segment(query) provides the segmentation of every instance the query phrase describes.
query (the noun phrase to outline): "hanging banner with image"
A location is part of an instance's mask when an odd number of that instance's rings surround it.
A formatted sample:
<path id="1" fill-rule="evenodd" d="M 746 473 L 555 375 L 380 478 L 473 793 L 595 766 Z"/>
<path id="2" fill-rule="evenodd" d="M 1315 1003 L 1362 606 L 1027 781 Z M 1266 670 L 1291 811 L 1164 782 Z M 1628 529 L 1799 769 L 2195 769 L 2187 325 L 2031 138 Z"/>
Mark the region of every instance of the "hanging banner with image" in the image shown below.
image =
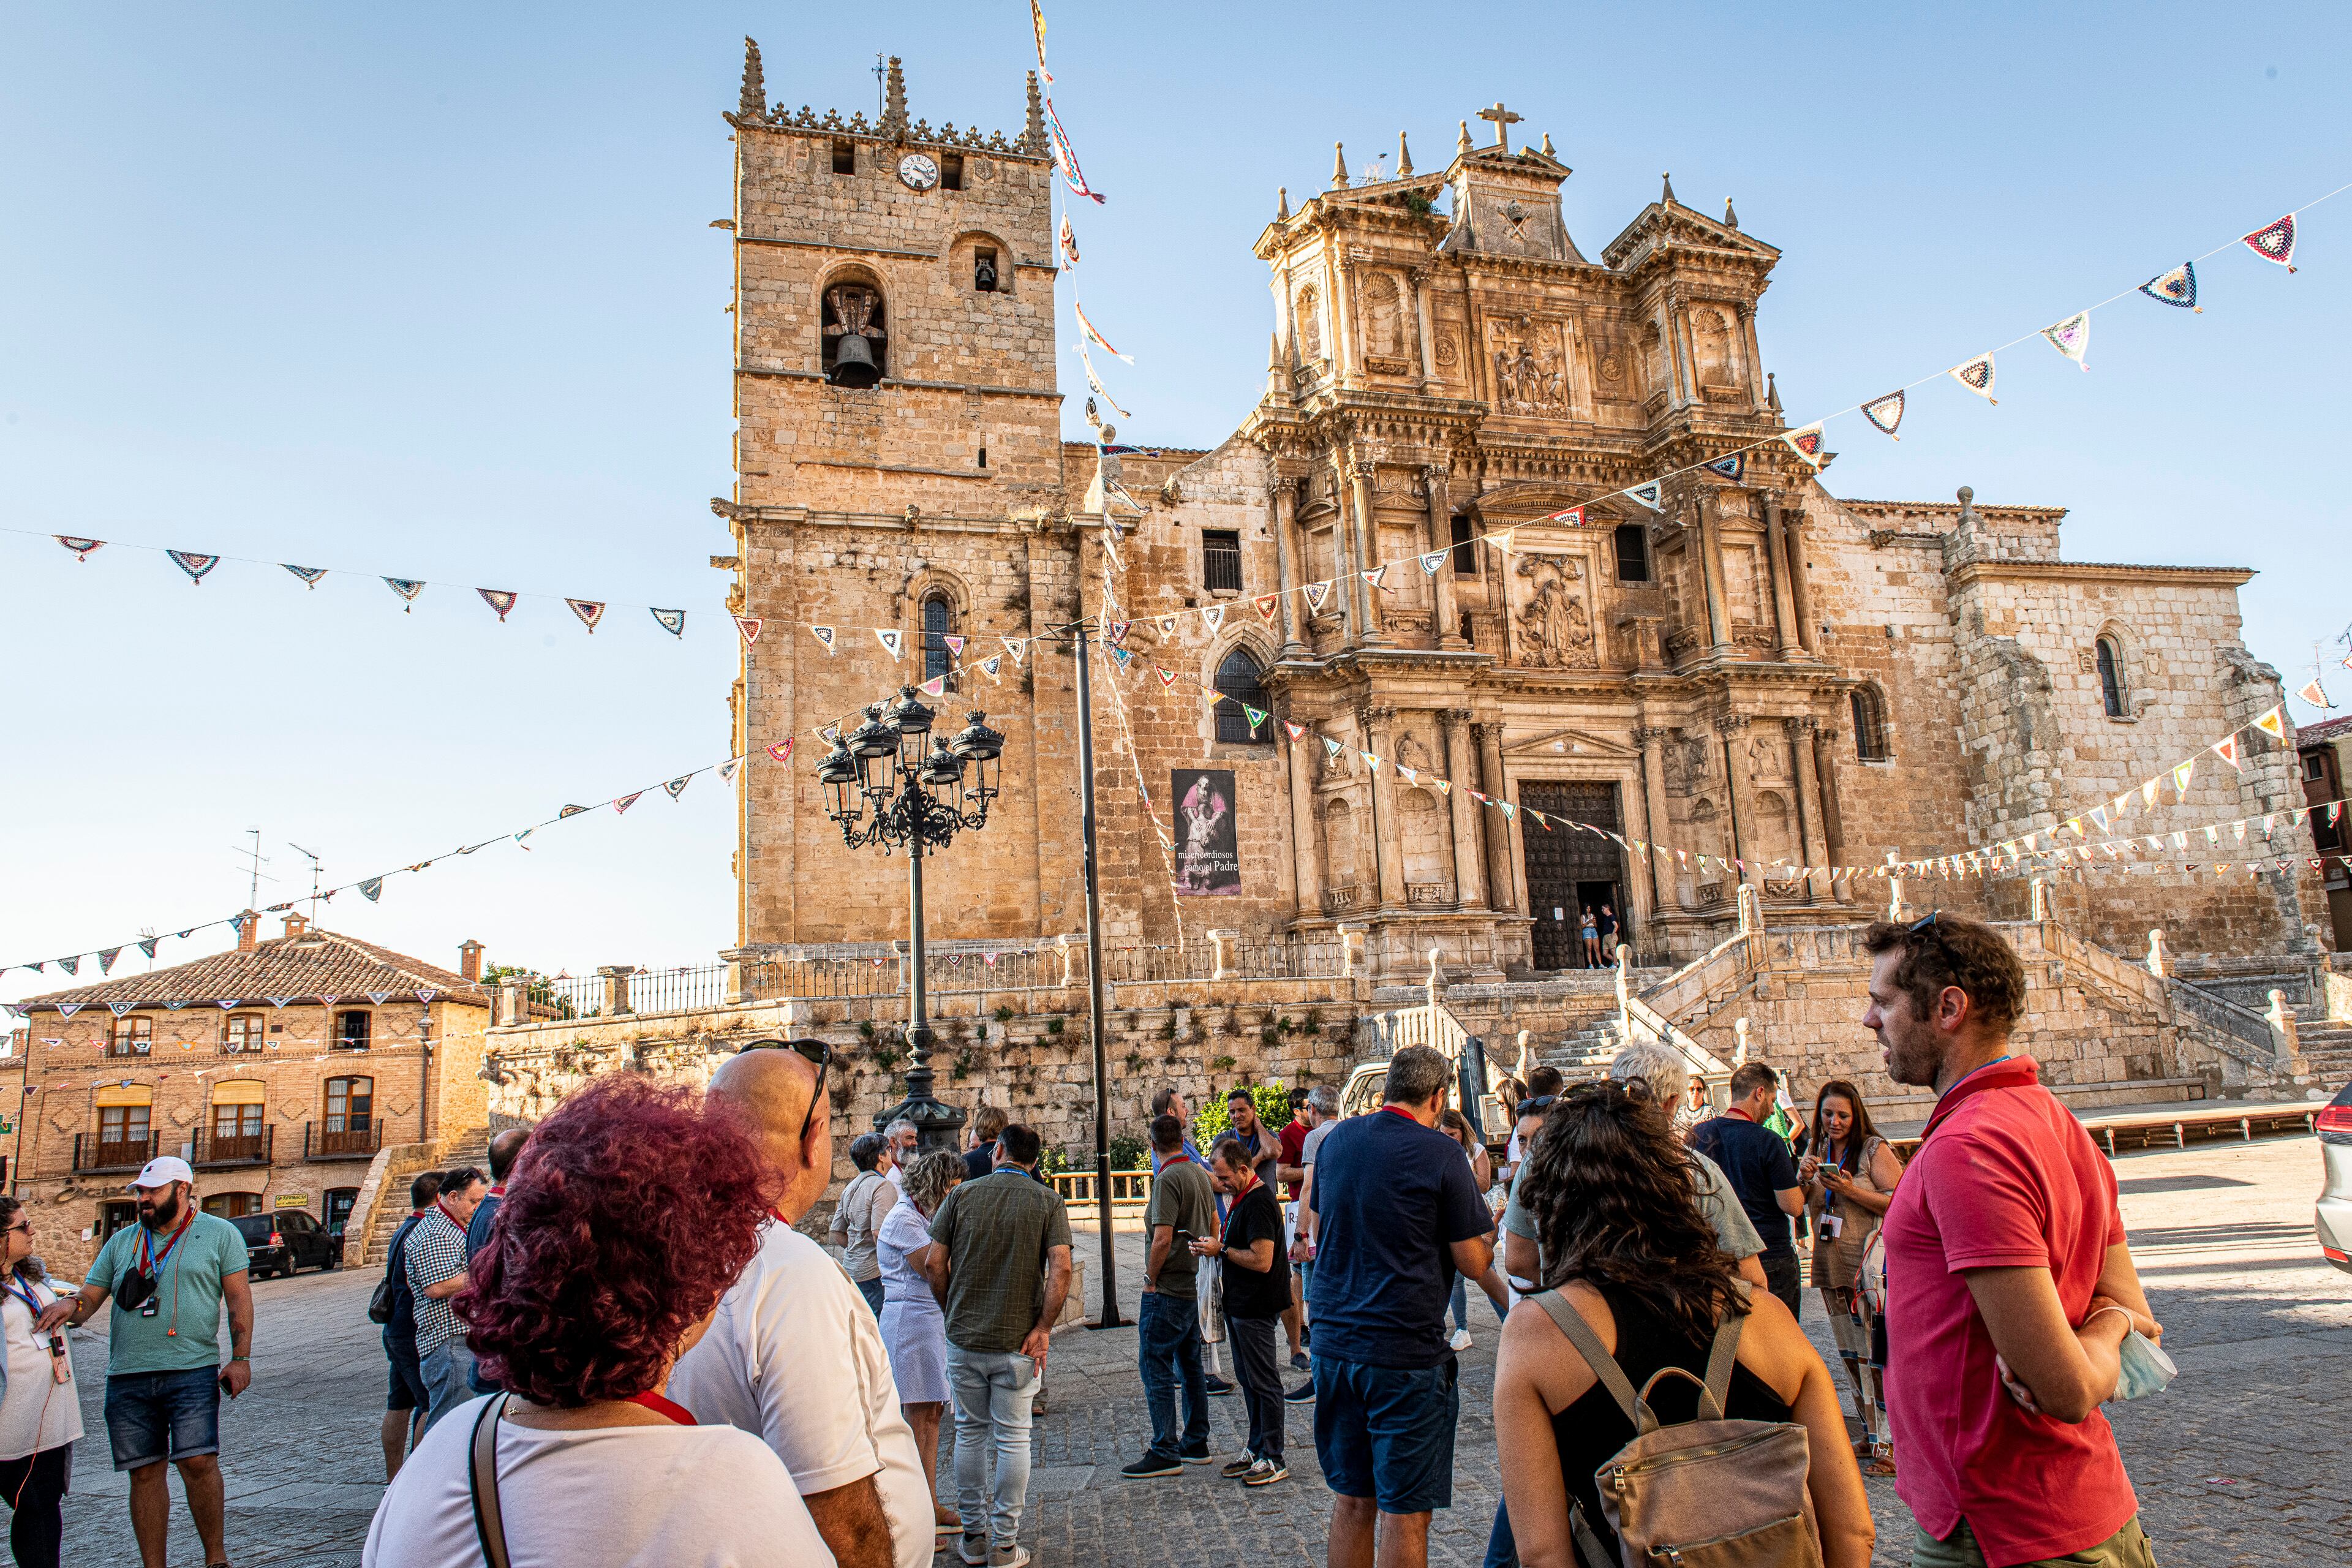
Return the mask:
<path id="1" fill-rule="evenodd" d="M 1176 891 L 1182 896 L 1237 896 L 1243 891 L 1238 856 L 1235 776 L 1231 769 L 1178 769 L 1171 773 L 1171 797 L 1175 803 L 1174 830 L 1181 844 L 1176 873 Z"/>

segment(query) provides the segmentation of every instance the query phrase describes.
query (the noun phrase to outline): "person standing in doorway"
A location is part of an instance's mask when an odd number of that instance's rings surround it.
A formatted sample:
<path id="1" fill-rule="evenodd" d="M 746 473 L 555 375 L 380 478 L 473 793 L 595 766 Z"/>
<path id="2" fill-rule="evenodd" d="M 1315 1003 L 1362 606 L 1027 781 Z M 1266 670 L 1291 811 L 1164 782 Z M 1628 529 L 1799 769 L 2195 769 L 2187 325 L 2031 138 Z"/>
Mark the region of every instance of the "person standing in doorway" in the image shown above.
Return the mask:
<path id="1" fill-rule="evenodd" d="M 467 1237 L 471 1220 L 488 1187 L 477 1167 L 462 1166 L 444 1173 L 440 1192 L 407 1237 L 403 1258 L 416 1316 L 415 1345 L 418 1365 L 429 1398 L 425 1423 L 426 1433 L 449 1411 L 471 1396 L 472 1354 L 450 1301 L 467 1283 Z"/>
<path id="2" fill-rule="evenodd" d="M 1730 1105 L 1724 1114 L 1699 1124 L 1691 1145 L 1722 1170 L 1765 1247 L 1759 1259 L 1770 1289 L 1793 1314 L 1801 1311 L 1801 1277 L 1793 1245 L 1790 1218 L 1804 1211 L 1804 1196 L 1787 1142 L 1763 1124 L 1773 1112 L 1777 1092 L 1777 1073 L 1763 1063 L 1751 1060 L 1735 1068 L 1729 1079 Z"/>
<path id="3" fill-rule="evenodd" d="M 1316 1153 L 1311 1181 L 1317 1260 L 1312 1307 L 1317 1340 L 1313 1362 L 1316 1447 L 1326 1483 L 1335 1494 L 1328 1557 L 1329 1568 L 1372 1568 L 1376 1555 L 1381 1568 L 1424 1568 L 1433 1511 L 1451 1505 L 1454 1436 L 1459 1410 L 1458 1365 L 1446 1340 L 1444 1315 L 1454 1273 L 1486 1278 L 1492 1265 L 1491 1218 L 1458 1143 L 1435 1129 L 1454 1076 L 1449 1058 L 1428 1047 L 1409 1046 L 1390 1058 L 1381 1110 L 1337 1122 Z"/>
<path id="4" fill-rule="evenodd" d="M 1602 963 L 1597 917 L 1592 906 L 1584 906 L 1581 910 L 1579 931 L 1585 963 L 1589 967 L 1601 967 Z"/>
<path id="5" fill-rule="evenodd" d="M 1620 922 L 1611 905 L 1605 902 L 1599 907 L 1597 917 L 1598 931 L 1601 959 L 1604 965 L 1613 965 L 1616 961 L 1616 951 L 1619 941 Z"/>
<path id="6" fill-rule="evenodd" d="M 72 1447 L 83 1435 L 79 1390 L 62 1331 L 46 1333 L 36 1328 L 40 1313 L 63 1295 L 32 1253 L 37 1241 L 29 1212 L 13 1196 L 0 1196 L 0 1336 L 5 1336 L 4 1382 L 0 1382 L 0 1488 L 11 1507 L 10 1542 L 16 1568 L 59 1568 L 62 1533 L 62 1500 L 69 1479 Z"/>
<path id="7" fill-rule="evenodd" d="M 2037 1065 L 2010 1037 L 2025 1006 L 2024 968 L 1993 928 L 1938 911 L 1914 924 L 1874 923 L 1862 940 L 1874 960 L 1864 1026 L 1876 1032 L 1893 1080 L 1936 1089 L 1939 1099 L 1883 1222 L 1887 1276 L 1887 1411 L 1900 1460 L 1896 1489 L 1917 1525 L 1910 1560 L 1920 1568 L 1979 1568 L 2063 1561 L 2105 1568 L 2155 1568 L 2113 1430 L 2098 1406 L 2116 1394 L 2126 1337 L 2161 1340 L 2128 1249 L 2113 1170 L 2074 1116 L 2040 1082 Z"/>
<path id="8" fill-rule="evenodd" d="M 197 1212 L 192 1168 L 176 1157 L 151 1159 L 131 1184 L 140 1222 L 117 1232 L 101 1251 L 78 1295 L 53 1300 L 40 1312 L 36 1327 L 47 1334 L 81 1324 L 112 1295 L 106 1411 L 115 1469 L 130 1473 L 130 1509 L 143 1568 L 165 1568 L 169 1502 L 164 1464 L 177 1465 L 207 1565 L 226 1564 L 218 1424 L 219 1395 L 239 1396 L 249 1385 L 254 1317 L 246 1244 L 238 1229 L 226 1220 Z M 224 1306 L 230 1326 L 230 1357 L 221 1362 L 218 1334 Z"/>
<path id="9" fill-rule="evenodd" d="M 1017 1539 L 1031 1464 L 1032 1401 L 1050 1349 L 1050 1331 L 1066 1299 L 1073 1269 L 1066 1207 L 1055 1191 L 1034 1177 L 1043 1142 L 1032 1128 L 1011 1122 L 999 1138 L 996 1168 L 990 1176 L 951 1190 L 933 1217 L 926 1273 L 947 1318 L 948 1363 L 955 1406 L 955 1467 L 962 1531 L 958 1552 L 965 1564 L 1020 1568 L 1031 1559 Z M 990 1449 L 996 1458 L 992 1503 L 984 1489 Z"/>
<path id="10" fill-rule="evenodd" d="M 1233 1340 L 1247 1418 L 1247 1442 L 1242 1455 L 1224 1468 L 1223 1474 L 1255 1488 L 1286 1479 L 1283 1392 L 1275 1355 L 1275 1325 L 1289 1304 L 1289 1272 L 1281 1254 L 1282 1223 L 1273 1189 L 1259 1177 L 1249 1150 L 1231 1137 L 1218 1140 L 1212 1152 L 1212 1178 L 1231 1201 L 1221 1238 L 1199 1237 L 1191 1244 L 1195 1257 L 1217 1259 L 1223 1277 L 1223 1306 L 1228 1333 Z"/>
<path id="11" fill-rule="evenodd" d="M 1183 1126 L 1174 1116 L 1160 1116 L 1150 1124 L 1150 1142 L 1158 1167 L 1145 1219 L 1148 1248 L 1138 1320 L 1138 1347 L 1143 1387 L 1154 1436 L 1144 1457 L 1122 1468 L 1122 1477 L 1137 1479 L 1173 1476 L 1186 1464 L 1209 1460 L 1207 1396 L 1202 1368 L 1195 1257 L 1190 1244 L 1215 1233 L 1216 1217 L 1210 1174 L 1181 1152 Z M 1179 1432 L 1176 1391 L 1181 1388 L 1183 1426 Z"/>
<path id="12" fill-rule="evenodd" d="M 415 1302 L 405 1275 L 404 1245 L 407 1237 L 433 1204 L 442 1183 L 440 1172 L 425 1172 L 412 1180 L 412 1211 L 395 1229 L 388 1250 L 385 1285 L 388 1312 L 381 1335 L 390 1365 L 388 1402 L 380 1434 L 388 1483 L 395 1477 L 408 1451 L 422 1436 L 430 1399 L 415 1353 Z"/>

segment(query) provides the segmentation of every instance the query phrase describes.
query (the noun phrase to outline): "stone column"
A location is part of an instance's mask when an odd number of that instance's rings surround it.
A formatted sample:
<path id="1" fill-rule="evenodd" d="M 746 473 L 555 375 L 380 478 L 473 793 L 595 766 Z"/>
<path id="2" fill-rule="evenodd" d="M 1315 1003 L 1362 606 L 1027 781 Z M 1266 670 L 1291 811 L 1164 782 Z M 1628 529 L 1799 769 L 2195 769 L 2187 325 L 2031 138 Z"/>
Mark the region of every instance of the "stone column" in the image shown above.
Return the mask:
<path id="1" fill-rule="evenodd" d="M 1328 240 L 1325 248 L 1327 279 L 1330 299 L 1329 315 L 1332 331 L 1333 379 L 1337 384 L 1352 384 L 1355 344 L 1351 327 L 1352 309 L 1352 268 Z"/>
<path id="2" fill-rule="evenodd" d="M 1298 630 L 1300 605 L 1296 591 L 1299 584 L 1300 541 L 1297 539 L 1297 481 L 1277 477 L 1269 488 L 1268 496 L 1277 552 L 1279 598 L 1278 613 L 1281 640 L 1277 659 L 1287 660 L 1303 657 L 1305 650 Z"/>
<path id="3" fill-rule="evenodd" d="M 1433 358 L 1433 338 L 1427 289 L 1432 269 L 1424 266 L 1408 268 L 1408 277 L 1412 289 L 1419 342 L 1422 386 L 1424 394 L 1434 395 L 1440 384 Z"/>
<path id="4" fill-rule="evenodd" d="M 624 1016 L 634 1012 L 629 998 L 629 977 L 638 971 L 635 965 L 606 965 L 599 967 L 597 973 L 604 981 L 604 1012 L 609 1016 Z"/>
<path id="5" fill-rule="evenodd" d="M 1682 908 L 1679 879 L 1675 877 L 1673 861 L 1669 860 L 1662 875 L 1657 851 L 1661 826 L 1669 821 L 1664 792 L 1663 747 L 1672 732 L 1662 726 L 1642 726 L 1633 731 L 1633 738 L 1640 753 L 1644 819 L 1644 837 L 1652 850 L 1645 854 L 1653 910 L 1661 915 L 1668 907 Z"/>
<path id="6" fill-rule="evenodd" d="M 1801 852 L 1807 865 L 1822 868 L 1830 863 L 1814 758 L 1814 740 L 1818 721 L 1811 716 L 1799 716 L 1783 720 L 1793 757 L 1797 803 L 1801 819 Z M 1825 893 L 1829 883 L 1826 870 L 1808 879 L 1808 901 Z"/>
<path id="7" fill-rule="evenodd" d="M 1801 508 L 1782 505 L 1779 510 L 1779 523 L 1785 558 L 1789 567 L 1789 580 L 1799 645 L 1806 653 L 1819 655 L 1819 637 L 1808 577 L 1808 562 L 1802 527 L 1804 517 Z"/>
<path id="8" fill-rule="evenodd" d="M 1517 910 L 1517 879 L 1511 861 L 1509 825 L 1501 813 L 1490 807 L 1481 807 L 1480 826 L 1485 843 L 1489 909 L 1509 913 Z M 1498 721 L 1472 725 L 1472 732 L 1479 752 L 1479 790 L 1496 801 L 1507 799 L 1500 747 L 1503 725 Z"/>
<path id="9" fill-rule="evenodd" d="M 1316 743 L 1311 733 L 1306 741 L 1290 742 L 1286 748 L 1295 868 L 1295 915 L 1301 920 L 1321 916 L 1318 843 L 1314 806 L 1313 766 L 1307 748 Z"/>
<path id="10" fill-rule="evenodd" d="M 1362 646 L 1383 646 L 1387 639 L 1382 636 L 1378 591 L 1363 579 L 1362 573 L 1381 564 L 1374 502 L 1375 463 L 1360 458 L 1350 464 L 1351 489 L 1356 501 L 1355 542 L 1359 564 L 1351 582 L 1360 613 L 1360 632 Z"/>
<path id="11" fill-rule="evenodd" d="M 1696 499 L 1700 555 L 1704 585 L 1707 638 L 1711 650 L 1726 649 L 1730 640 L 1725 590 L 1725 571 L 1721 553 L 1719 524 L 1711 495 L 1703 490 Z"/>
<path id="12" fill-rule="evenodd" d="M 1454 786 L 1447 792 L 1454 868 L 1456 905 L 1466 910 L 1484 906 L 1484 886 L 1474 814 L 1481 808 L 1468 796 L 1468 780 L 1477 775 L 1469 737 L 1471 710 L 1448 708 L 1440 713 L 1444 746 L 1445 774 Z"/>
<path id="13" fill-rule="evenodd" d="M 1833 865 L 1843 863 L 1846 854 L 1836 781 L 1835 763 L 1836 730 L 1833 725 L 1816 721 L 1810 745 L 1819 795 L 1825 858 Z M 1838 902 L 1852 902 L 1853 879 L 1849 878 L 1842 884 L 1832 877 L 1830 887 Z"/>
<path id="14" fill-rule="evenodd" d="M 1367 748 L 1382 760 L 1381 765 L 1370 769 L 1379 901 L 1382 910 L 1402 910 L 1407 904 L 1393 774 L 1393 709 L 1370 708 L 1360 713 L 1360 723 L 1368 739 Z"/>
<path id="15" fill-rule="evenodd" d="M 1789 560 L 1780 522 L 1778 499 L 1768 492 L 1764 499 L 1766 539 L 1772 579 L 1774 624 L 1777 637 L 1777 657 L 1785 659 L 1801 652 L 1799 626 L 1796 616 Z"/>
<path id="16" fill-rule="evenodd" d="M 1326 605 L 1341 616 L 1345 626 L 1341 646 L 1351 646 L 1360 637 L 1362 628 L 1357 605 L 1349 587 L 1356 581 L 1354 531 L 1350 515 L 1353 504 L 1351 488 L 1346 481 L 1342 468 L 1335 458 L 1332 479 L 1333 512 L 1331 525 L 1333 546 L 1334 597 L 1327 597 Z"/>
<path id="17" fill-rule="evenodd" d="M 1733 857 L 1744 864 L 1748 857 L 1747 839 L 1753 822 L 1752 782 L 1738 743 L 1750 720 L 1744 714 L 1727 713 L 1718 716 L 1715 722 L 1726 763 L 1730 810 L 1730 826 Z"/>
<path id="18" fill-rule="evenodd" d="M 1747 352 L 1747 381 L 1750 393 L 1752 412 L 1764 413 L 1764 400 L 1756 378 L 1761 372 L 1761 358 L 1756 331 L 1755 310 L 1751 306 L 1741 305 L 1734 308 L 1741 327 Z"/>
<path id="19" fill-rule="evenodd" d="M 1433 592 L 1432 648 L 1451 651 L 1466 650 L 1470 645 L 1461 637 L 1454 574 L 1448 470 L 1443 466 L 1426 466 L 1421 470 L 1426 490 L 1427 518 L 1426 552 L 1444 552 L 1447 557 L 1431 581 Z"/>

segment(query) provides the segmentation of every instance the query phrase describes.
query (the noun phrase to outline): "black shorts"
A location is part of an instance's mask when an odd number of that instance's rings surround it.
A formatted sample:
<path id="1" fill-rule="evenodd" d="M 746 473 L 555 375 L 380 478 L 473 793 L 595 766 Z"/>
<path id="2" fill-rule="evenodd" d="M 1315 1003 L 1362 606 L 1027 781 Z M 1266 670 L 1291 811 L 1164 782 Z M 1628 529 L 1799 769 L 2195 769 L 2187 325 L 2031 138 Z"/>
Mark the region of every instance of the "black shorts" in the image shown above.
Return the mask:
<path id="1" fill-rule="evenodd" d="M 391 1359 L 387 1412 L 409 1411 L 429 1407 L 430 1394 L 425 1386 L 418 1363 L 414 1358 L 405 1360 L 394 1355 Z"/>

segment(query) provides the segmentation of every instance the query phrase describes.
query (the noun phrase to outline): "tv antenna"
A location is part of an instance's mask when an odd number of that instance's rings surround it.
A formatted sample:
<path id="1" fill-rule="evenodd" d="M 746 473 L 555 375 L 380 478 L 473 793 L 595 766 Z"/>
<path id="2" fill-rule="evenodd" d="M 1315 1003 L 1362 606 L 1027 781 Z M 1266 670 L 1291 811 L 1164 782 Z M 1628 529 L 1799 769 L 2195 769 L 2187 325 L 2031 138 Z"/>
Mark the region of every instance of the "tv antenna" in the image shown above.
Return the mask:
<path id="1" fill-rule="evenodd" d="M 878 50 L 875 56 L 876 63 L 872 70 L 877 79 L 877 121 L 887 113 L 887 98 L 885 85 L 886 68 L 884 55 Z"/>
<path id="2" fill-rule="evenodd" d="M 321 862 L 320 856 L 289 841 L 289 847 L 294 848 L 309 859 L 312 875 L 312 886 L 310 897 L 310 921 L 314 924 L 317 919 L 317 909 L 320 894 Z"/>
<path id="3" fill-rule="evenodd" d="M 259 848 L 261 830 L 257 826 L 247 830 L 253 842 L 250 847 L 238 848 L 234 851 L 248 860 L 249 883 L 248 908 L 258 908 L 258 884 L 262 879 L 275 882 L 278 879 L 264 872 L 260 868 L 271 863 L 270 858 L 260 855 Z"/>

